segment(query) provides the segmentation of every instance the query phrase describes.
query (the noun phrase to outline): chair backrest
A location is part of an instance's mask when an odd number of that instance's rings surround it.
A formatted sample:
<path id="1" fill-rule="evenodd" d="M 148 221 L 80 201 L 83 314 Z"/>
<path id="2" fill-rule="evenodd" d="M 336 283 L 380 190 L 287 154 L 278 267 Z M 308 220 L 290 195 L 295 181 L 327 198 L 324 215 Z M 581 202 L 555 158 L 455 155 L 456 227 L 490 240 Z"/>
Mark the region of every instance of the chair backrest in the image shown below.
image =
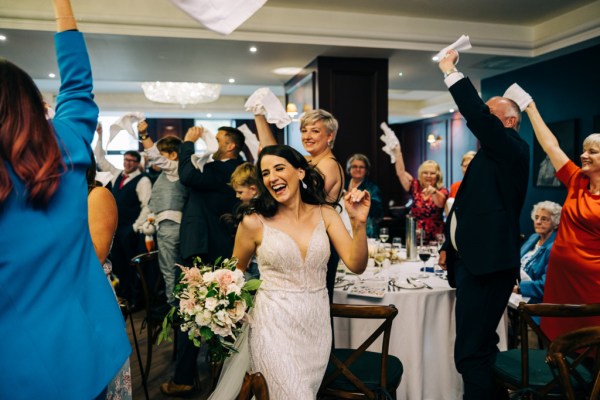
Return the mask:
<path id="1" fill-rule="evenodd" d="M 343 361 L 336 357 L 333 351 L 330 356 L 330 362 L 335 368 L 332 372 L 325 376 L 322 382 L 320 391 L 323 392 L 338 378 L 342 375 L 351 382 L 361 392 L 368 398 L 375 398 L 376 394 L 371 390 L 356 376 L 350 371 L 349 366 L 355 362 L 379 337 L 383 335 L 381 351 L 380 380 L 380 388 L 387 388 L 387 374 L 389 343 L 392 325 L 394 319 L 397 315 L 398 311 L 394 305 L 367 305 L 335 304 L 330 305 L 331 313 L 331 317 L 358 319 L 382 319 L 383 321 L 363 343 L 357 348 Z"/>
<path id="2" fill-rule="evenodd" d="M 584 398 L 593 399 L 600 399 L 600 326 L 595 326 L 576 330 L 569 332 L 558 337 L 551 343 L 548 351 L 547 362 L 558 370 L 562 391 L 568 400 L 575 400 L 576 398 L 572 382 L 576 382 L 578 390 L 584 393 Z M 579 365 L 586 361 L 590 361 L 590 365 L 591 379 L 583 377 L 578 369 Z"/>
<path id="3" fill-rule="evenodd" d="M 255 400 L 269 400 L 269 396 L 268 387 L 265 379 L 263 375 L 259 372 L 252 374 L 246 373 L 240 392 L 238 396 L 238 400 L 250 400 L 254 396 Z"/>
<path id="4" fill-rule="evenodd" d="M 549 348 L 551 341 L 543 332 L 540 327 L 533 319 L 534 316 L 545 317 L 571 318 L 578 317 L 600 316 L 600 303 L 590 304 L 552 304 L 548 303 L 530 304 L 521 302 L 518 307 L 520 329 L 521 349 L 521 358 L 522 388 L 529 388 L 529 351 L 528 336 L 527 332 L 528 326 L 538 335 L 545 348 Z M 543 395 L 548 394 L 558 383 L 558 379 L 549 382 L 539 391 Z"/>
<path id="5" fill-rule="evenodd" d="M 130 264 L 135 267 L 139 275 L 143 292 L 147 317 L 149 319 L 158 308 L 162 310 L 157 314 L 163 314 L 163 311 L 167 309 L 166 296 L 164 292 L 164 280 L 158 266 L 158 250 L 146 253 L 138 254 L 132 258 Z M 157 315 L 157 319 L 163 320 L 164 316 Z"/>

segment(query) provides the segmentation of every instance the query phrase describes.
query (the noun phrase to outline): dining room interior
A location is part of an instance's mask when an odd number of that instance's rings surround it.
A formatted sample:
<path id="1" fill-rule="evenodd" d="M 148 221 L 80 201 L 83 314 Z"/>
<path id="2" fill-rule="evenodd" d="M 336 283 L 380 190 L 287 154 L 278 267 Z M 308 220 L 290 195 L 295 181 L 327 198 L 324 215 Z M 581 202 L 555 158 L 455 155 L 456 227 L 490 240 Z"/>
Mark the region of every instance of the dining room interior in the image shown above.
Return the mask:
<path id="1" fill-rule="evenodd" d="M 357 0 L 270 0 L 231 34 L 225 35 L 208 30 L 166 0 L 109 0 L 98 2 L 74 1 L 80 31 L 84 31 L 93 70 L 95 100 L 100 109 L 100 121 L 107 126 L 127 112 L 144 112 L 152 140 L 168 135 L 184 136 L 189 127 L 201 125 L 214 130 L 223 125 L 238 127 L 245 124 L 256 133 L 253 114 L 243 106 L 254 91 L 267 86 L 277 97 L 293 121 L 283 129 L 272 126 L 275 138 L 305 154 L 299 135 L 299 117 L 305 111 L 321 108 L 333 112 L 340 124 L 333 151 L 342 166 L 355 153 L 365 154 L 370 160 L 369 178 L 381 189 L 384 214 L 379 226 L 389 229 L 389 241 L 396 237 L 404 246 L 384 246 L 371 240 L 371 262 L 365 278 L 354 276 L 340 266 L 334 299 L 336 303 L 363 304 L 395 304 L 398 310 L 388 350 L 405 364 L 403 377 L 397 389 L 397 399 L 460 399 L 462 383 L 452 361 L 454 291 L 441 271 L 435 269 L 439 247 L 425 261 L 417 254 L 407 255 L 407 218 L 411 196 L 399 184 L 394 165 L 383 151 L 381 123 L 386 122 L 401 142 L 406 170 L 414 174 L 425 160 L 433 160 L 440 165 L 445 188 L 462 179 L 461 159 L 468 150 L 478 151 L 479 145 L 446 88 L 442 76 L 432 56 L 464 34 L 469 36 L 473 48 L 460 54 L 458 69 L 471 79 L 483 99 L 500 95 L 515 81 L 530 93 L 551 124 L 569 121 L 568 139 L 573 143 L 570 158 L 578 160 L 584 138 L 591 132 L 600 132 L 600 75 L 597 70 L 600 51 L 600 0 L 506 0 L 501 3 L 472 0 L 457 2 L 431 1 Z M 29 71 L 50 106 L 55 102 L 60 83 L 52 43 L 54 20 L 49 7 L 39 7 L 40 0 L 0 1 L 0 55 Z M 148 379 L 149 398 L 162 398 L 158 386 L 174 369 L 170 343 L 150 344 L 143 333 L 145 311 L 135 313 L 127 329 L 132 345 L 140 345 L 143 360 L 148 346 L 154 347 L 154 363 Z M 530 215 L 532 205 L 546 199 L 562 204 L 568 191 L 563 187 L 537 185 L 532 167 L 520 222 L 524 238 L 533 233 Z M 334 335 L 336 344 L 354 345 L 373 325 L 338 320 Z M 126 150 L 142 150 L 141 144 L 122 132 L 107 150 L 108 159 L 119 167 Z M 134 349 L 131 360 L 134 399 L 145 398 L 141 370 Z M 524 117 L 519 134 L 533 151 L 536 140 L 531 123 Z M 207 399 L 212 376 L 210 370 L 199 370 L 204 389 L 189 398 Z M 508 322 L 503 319 L 497 330 L 504 350 L 510 346 Z M 377 264 L 375 254 L 388 251 Z M 139 333 L 134 343 L 133 329 Z"/>

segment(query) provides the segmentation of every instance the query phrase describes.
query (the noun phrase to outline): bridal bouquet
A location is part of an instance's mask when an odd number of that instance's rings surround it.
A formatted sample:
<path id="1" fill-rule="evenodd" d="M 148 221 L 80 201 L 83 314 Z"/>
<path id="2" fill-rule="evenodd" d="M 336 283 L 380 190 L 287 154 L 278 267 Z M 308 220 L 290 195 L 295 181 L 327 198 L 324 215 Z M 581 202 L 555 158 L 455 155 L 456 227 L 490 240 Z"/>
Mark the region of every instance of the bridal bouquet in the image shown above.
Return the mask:
<path id="1" fill-rule="evenodd" d="M 161 332 L 158 339 L 159 344 L 164 340 L 170 340 L 169 333 L 176 312 L 181 331 L 188 332 L 188 337 L 197 347 L 201 347 L 203 340 L 209 347 L 209 352 L 212 359 L 221 361 L 237 350 L 233 345 L 237 335 L 241 330 L 243 321 L 248 317 L 247 311 L 251 308 L 253 304 L 251 292 L 256 291 L 260 285 L 261 281 L 254 279 L 245 282 L 244 273 L 236 268 L 237 259 L 217 259 L 214 265 L 202 263 L 201 258 L 196 258 L 191 268 L 179 266 L 182 270 L 179 282 L 175 287 L 174 292 L 175 297 L 179 299 L 179 308 L 173 307 L 164 319 Z"/>

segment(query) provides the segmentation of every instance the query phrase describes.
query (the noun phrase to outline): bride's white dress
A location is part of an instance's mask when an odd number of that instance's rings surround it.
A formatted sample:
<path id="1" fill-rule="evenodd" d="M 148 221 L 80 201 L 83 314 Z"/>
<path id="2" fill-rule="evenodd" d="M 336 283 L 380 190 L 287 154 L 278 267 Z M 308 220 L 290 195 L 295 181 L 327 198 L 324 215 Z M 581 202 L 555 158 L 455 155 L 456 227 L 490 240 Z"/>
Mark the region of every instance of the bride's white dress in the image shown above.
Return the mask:
<path id="1" fill-rule="evenodd" d="M 331 348 L 331 328 L 328 296 L 325 284 L 327 263 L 330 254 L 328 238 L 323 220 L 321 220 L 314 230 L 304 261 L 296 243 L 289 235 L 264 223 L 262 245 L 257 249 L 257 257 L 262 283 L 256 297 L 253 319 L 249 333 L 250 362 L 252 372 L 260 372 L 265 376 L 271 399 L 278 400 L 311 400 L 315 399 L 327 365 Z"/>
<path id="2" fill-rule="evenodd" d="M 330 255 L 329 241 L 323 220 L 315 227 L 304 261 L 296 243 L 289 235 L 268 225 L 263 221 L 263 237 L 261 246 L 257 249 L 257 258 L 262 282 L 255 299 L 255 306 L 251 312 L 253 320 L 249 329 L 247 324 L 236 342 L 238 352 L 226 360 L 217 387 L 208 400 L 236 400 L 246 370 L 261 372 L 266 378 L 271 400 L 314 400 L 323 377 L 328 362 L 332 339 L 328 296 L 325 284 L 327 263 Z"/>

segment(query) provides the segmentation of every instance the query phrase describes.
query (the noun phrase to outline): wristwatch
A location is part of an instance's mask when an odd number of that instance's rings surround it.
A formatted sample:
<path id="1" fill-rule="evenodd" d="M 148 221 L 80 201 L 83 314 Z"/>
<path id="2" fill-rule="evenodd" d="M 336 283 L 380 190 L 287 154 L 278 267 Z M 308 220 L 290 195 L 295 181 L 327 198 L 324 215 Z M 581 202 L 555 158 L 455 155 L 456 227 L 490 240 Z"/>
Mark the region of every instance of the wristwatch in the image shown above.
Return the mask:
<path id="1" fill-rule="evenodd" d="M 444 72 L 444 79 L 448 77 L 450 75 L 454 73 L 456 73 L 459 71 L 454 67 Z"/>
<path id="2" fill-rule="evenodd" d="M 139 141 L 141 142 L 147 139 L 148 139 L 149 135 L 146 133 L 139 133 Z"/>

